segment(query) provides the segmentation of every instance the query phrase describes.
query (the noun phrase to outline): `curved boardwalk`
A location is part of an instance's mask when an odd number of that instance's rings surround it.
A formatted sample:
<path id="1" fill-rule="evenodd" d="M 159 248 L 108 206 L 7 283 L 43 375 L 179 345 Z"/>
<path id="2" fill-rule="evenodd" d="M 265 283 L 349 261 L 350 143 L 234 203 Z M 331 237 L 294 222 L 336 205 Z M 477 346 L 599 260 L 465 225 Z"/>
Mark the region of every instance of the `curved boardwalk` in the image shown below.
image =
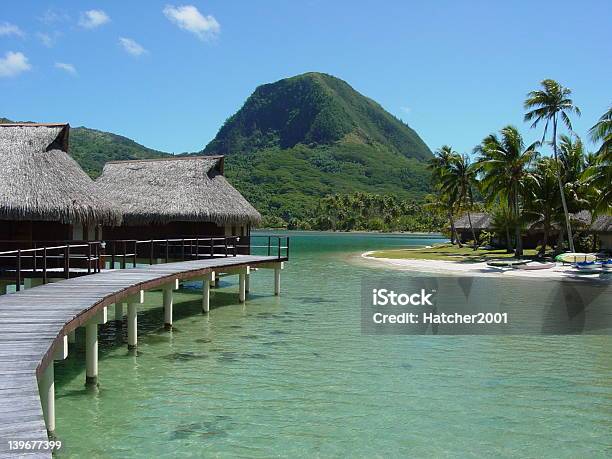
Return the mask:
<path id="1" fill-rule="evenodd" d="M 41 450 L 28 452 L 9 451 L 9 440 L 47 441 L 47 435 L 37 383 L 37 378 L 53 360 L 54 353 L 64 345 L 65 335 L 79 326 L 83 326 L 102 308 L 145 290 L 157 288 L 177 279 L 196 279 L 213 271 L 281 262 L 286 260 L 275 257 L 240 255 L 235 257 L 179 262 L 155 265 L 139 268 L 106 271 L 101 273 L 61 281 L 12 294 L 0 296 L 0 457 L 51 457 L 50 452 Z"/>

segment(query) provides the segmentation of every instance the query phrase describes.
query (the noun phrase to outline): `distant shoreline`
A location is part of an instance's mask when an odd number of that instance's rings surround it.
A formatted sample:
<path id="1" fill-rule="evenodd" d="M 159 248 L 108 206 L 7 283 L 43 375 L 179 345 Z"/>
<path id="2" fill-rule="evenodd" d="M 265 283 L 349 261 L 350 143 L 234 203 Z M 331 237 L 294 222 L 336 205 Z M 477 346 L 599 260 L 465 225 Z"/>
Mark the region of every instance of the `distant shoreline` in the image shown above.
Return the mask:
<path id="1" fill-rule="evenodd" d="M 297 232 L 318 233 L 343 234 L 370 234 L 393 235 L 406 235 L 429 236 L 434 236 L 442 238 L 445 238 L 441 233 L 437 232 L 410 232 L 394 231 L 390 232 L 378 231 L 371 230 L 353 231 L 327 230 L 310 230 L 294 229 L 290 230 L 283 228 L 258 228 L 252 231 L 254 232 L 261 231 L 271 232 L 278 231 L 290 231 Z"/>
<path id="2" fill-rule="evenodd" d="M 486 262 L 472 263 L 468 264 L 454 261 L 439 260 L 378 258 L 370 255 L 378 250 L 363 252 L 360 257 L 368 263 L 374 262 L 389 268 L 402 271 L 424 272 L 432 274 L 487 277 L 514 277 L 538 279 L 582 281 L 586 280 L 602 282 L 612 282 L 612 276 L 602 278 L 601 273 L 578 273 L 569 265 L 564 266 L 558 265 L 550 269 L 538 270 L 502 269 L 489 266 Z M 606 277 L 610 273 L 604 273 Z"/>

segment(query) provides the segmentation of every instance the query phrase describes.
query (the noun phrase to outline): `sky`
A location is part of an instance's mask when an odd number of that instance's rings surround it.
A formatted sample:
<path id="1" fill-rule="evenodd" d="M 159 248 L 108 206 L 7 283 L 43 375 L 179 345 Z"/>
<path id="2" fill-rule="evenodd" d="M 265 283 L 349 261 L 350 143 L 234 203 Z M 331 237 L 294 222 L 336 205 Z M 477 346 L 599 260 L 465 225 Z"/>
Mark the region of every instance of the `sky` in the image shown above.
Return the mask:
<path id="1" fill-rule="evenodd" d="M 0 12 L 0 117 L 43 122 L 67 122 L 125 135 L 148 147 L 170 152 L 199 151 L 212 139 L 225 120 L 237 111 L 257 86 L 309 71 L 326 72 L 342 79 L 415 129 L 432 150 L 449 143 L 458 151 L 469 153 L 485 136 L 509 124 L 516 125 L 530 142 L 542 135 L 523 121 L 525 93 L 538 87 L 540 80 L 551 77 L 573 90 L 573 98 L 583 117 L 574 119 L 574 129 L 582 138 L 612 102 L 612 41 L 609 37 L 612 9 L 611 1 L 402 1 L 318 0 L 170 1 L 24 1 L 3 3 Z"/>

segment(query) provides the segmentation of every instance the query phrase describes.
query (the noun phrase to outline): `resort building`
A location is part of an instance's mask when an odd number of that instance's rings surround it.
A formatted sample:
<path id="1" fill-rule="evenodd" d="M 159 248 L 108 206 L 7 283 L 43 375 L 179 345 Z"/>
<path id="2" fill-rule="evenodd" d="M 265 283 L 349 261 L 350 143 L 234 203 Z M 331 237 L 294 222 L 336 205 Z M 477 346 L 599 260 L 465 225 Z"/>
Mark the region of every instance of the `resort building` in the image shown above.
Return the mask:
<path id="1" fill-rule="evenodd" d="M 572 225 L 577 231 L 593 234 L 599 241 L 600 250 L 607 251 L 612 251 L 612 216 L 598 216 L 593 222 L 590 212 L 584 210 L 571 215 Z M 495 228 L 492 215 L 485 212 L 470 212 L 470 216 L 473 229 L 478 240 L 484 231 L 493 233 L 492 246 L 506 246 L 505 236 L 499 228 Z M 544 235 L 541 222 L 535 222 L 527 227 L 523 235 L 523 248 L 535 248 L 541 245 L 544 239 Z M 454 223 L 457 233 L 462 242 L 472 241 L 473 239 L 467 212 Z M 559 225 L 553 222 L 548 237 L 549 244 L 556 242 L 559 235 Z M 514 237 L 513 230 L 510 237 Z"/>
<path id="2" fill-rule="evenodd" d="M 92 180 L 69 154 L 69 124 L 42 124 L 24 123 L 19 124 L 0 124 L 0 230 L 0 251 L 16 248 L 28 248 L 32 241 L 71 241 L 98 240 L 102 238 L 101 225 L 111 226 L 121 224 L 121 213 L 101 196 Z"/>
<path id="3" fill-rule="evenodd" d="M 262 215 L 224 178 L 224 158 L 220 156 L 191 156 L 187 157 L 146 160 L 116 161 L 107 163 L 96 182 L 106 198 L 118 206 L 123 215 L 123 224 L 117 227 L 110 226 L 105 228 L 105 237 L 112 239 L 150 239 L 207 236 L 230 236 L 249 237 L 251 225 L 259 223 Z"/>
<path id="4" fill-rule="evenodd" d="M 612 216 L 606 216 L 605 215 L 597 217 L 591 226 L 591 230 L 595 236 L 599 239 L 600 247 L 601 250 L 612 252 Z"/>

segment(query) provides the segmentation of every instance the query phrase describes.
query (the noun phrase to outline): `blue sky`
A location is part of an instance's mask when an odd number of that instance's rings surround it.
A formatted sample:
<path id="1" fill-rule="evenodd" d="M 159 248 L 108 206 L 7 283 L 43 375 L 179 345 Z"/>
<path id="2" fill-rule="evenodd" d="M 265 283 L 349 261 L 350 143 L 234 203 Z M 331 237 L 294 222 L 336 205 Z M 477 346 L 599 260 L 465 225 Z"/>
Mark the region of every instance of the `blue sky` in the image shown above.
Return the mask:
<path id="1" fill-rule="evenodd" d="M 132 138 L 146 146 L 172 152 L 198 151 L 212 139 L 225 119 L 235 113 L 256 86 L 308 71 L 327 72 L 343 79 L 413 127 L 433 150 L 446 142 L 467 153 L 486 135 L 508 124 L 516 124 L 531 141 L 540 134 L 522 122 L 524 95 L 546 77 L 555 79 L 574 90 L 574 100 L 584 113 L 575 123 L 575 130 L 582 136 L 612 102 L 612 46 L 609 37 L 612 3 L 608 1 L 527 1 L 523 2 L 459 1 L 294 1 L 272 0 L 246 1 L 130 1 L 38 1 L 4 2 L 0 14 L 0 116 L 22 120 L 63 121 L 118 133 Z"/>

